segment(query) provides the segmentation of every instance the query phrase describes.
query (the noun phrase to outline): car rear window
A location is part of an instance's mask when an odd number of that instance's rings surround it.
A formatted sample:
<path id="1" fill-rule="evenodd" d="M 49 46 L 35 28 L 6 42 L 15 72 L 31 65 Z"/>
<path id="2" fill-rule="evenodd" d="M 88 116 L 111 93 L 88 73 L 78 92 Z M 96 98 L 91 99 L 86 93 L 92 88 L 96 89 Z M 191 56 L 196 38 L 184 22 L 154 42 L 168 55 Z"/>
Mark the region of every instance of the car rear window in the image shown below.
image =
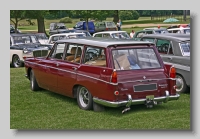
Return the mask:
<path id="1" fill-rule="evenodd" d="M 145 48 L 143 49 L 139 48 L 136 48 L 132 49 L 124 49 L 116 50 L 118 49 L 112 50 L 112 54 L 114 62 L 113 63 L 116 70 L 134 70 L 145 69 L 160 68 L 161 66 L 155 53 L 154 49 L 150 48 Z"/>
<path id="2" fill-rule="evenodd" d="M 182 55 L 185 56 L 190 56 L 190 42 L 184 42 L 179 44 L 181 49 Z"/>
<path id="3" fill-rule="evenodd" d="M 115 22 L 108 22 L 106 23 L 108 27 L 115 27 L 117 26 L 113 23 Z"/>

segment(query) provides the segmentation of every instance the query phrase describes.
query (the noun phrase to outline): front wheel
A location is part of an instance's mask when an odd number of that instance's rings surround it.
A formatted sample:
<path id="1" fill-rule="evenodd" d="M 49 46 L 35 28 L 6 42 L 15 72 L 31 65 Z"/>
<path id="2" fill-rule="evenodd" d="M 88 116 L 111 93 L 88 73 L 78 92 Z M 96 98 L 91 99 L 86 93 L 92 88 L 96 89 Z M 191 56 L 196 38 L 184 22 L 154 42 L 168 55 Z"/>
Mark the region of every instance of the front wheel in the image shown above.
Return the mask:
<path id="1" fill-rule="evenodd" d="M 23 66 L 23 64 L 20 60 L 19 56 L 18 55 L 14 55 L 12 59 L 12 65 L 14 68 L 18 68 Z"/>
<path id="2" fill-rule="evenodd" d="M 176 86 L 176 92 L 180 94 L 181 93 L 185 93 L 187 89 L 188 88 L 186 83 L 183 77 L 182 76 L 177 74 L 176 77 L 176 84 L 177 88 Z"/>
<path id="3" fill-rule="evenodd" d="M 84 87 L 83 86 L 79 86 L 78 90 L 77 91 L 77 102 L 80 108 L 84 110 L 91 110 L 93 106 L 92 104 L 93 104 L 92 96 L 88 90 Z"/>
<path id="4" fill-rule="evenodd" d="M 30 73 L 30 80 L 31 90 L 36 91 L 40 89 L 40 87 L 39 87 L 34 74 L 33 70 L 31 70 Z"/>

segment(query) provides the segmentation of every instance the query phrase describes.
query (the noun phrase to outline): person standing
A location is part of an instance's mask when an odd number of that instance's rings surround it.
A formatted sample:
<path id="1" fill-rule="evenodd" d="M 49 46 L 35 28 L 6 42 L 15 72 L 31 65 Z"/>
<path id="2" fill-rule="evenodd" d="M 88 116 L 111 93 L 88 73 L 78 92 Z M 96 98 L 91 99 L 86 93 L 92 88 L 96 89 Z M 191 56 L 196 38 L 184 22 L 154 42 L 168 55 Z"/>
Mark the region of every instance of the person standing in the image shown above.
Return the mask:
<path id="1" fill-rule="evenodd" d="M 134 38 L 133 37 L 135 33 L 133 29 L 132 32 L 130 34 L 130 38 Z"/>
<path id="2" fill-rule="evenodd" d="M 117 23 L 117 28 L 119 32 L 121 30 L 121 26 L 120 19 Z"/>

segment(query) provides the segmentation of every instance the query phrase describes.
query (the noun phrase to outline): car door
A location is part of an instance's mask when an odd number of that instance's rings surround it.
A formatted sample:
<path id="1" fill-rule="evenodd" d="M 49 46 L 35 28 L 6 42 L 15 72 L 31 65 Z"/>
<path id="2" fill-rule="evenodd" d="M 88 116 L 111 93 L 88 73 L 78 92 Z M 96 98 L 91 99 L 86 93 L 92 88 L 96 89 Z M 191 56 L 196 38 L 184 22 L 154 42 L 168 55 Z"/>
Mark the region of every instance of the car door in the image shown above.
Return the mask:
<path id="1" fill-rule="evenodd" d="M 64 55 L 63 55 L 65 48 L 65 43 L 60 43 L 58 44 L 56 43 L 53 49 L 49 55 L 45 60 L 41 60 L 39 63 L 41 66 L 40 79 L 39 79 L 42 86 L 44 88 L 48 90 L 55 91 L 53 92 L 58 92 L 57 85 L 57 77 L 59 69 L 59 64 L 62 60 Z"/>
<path id="2" fill-rule="evenodd" d="M 58 67 L 57 82 L 58 92 L 64 95 L 68 96 L 72 96 L 73 87 L 75 82 L 76 82 L 77 76 L 77 71 L 78 71 L 80 66 L 82 53 L 83 49 L 83 45 L 73 44 L 68 44 L 67 49 L 65 51 L 65 56 L 63 60 L 64 61 L 60 61 Z"/>
<path id="3" fill-rule="evenodd" d="M 101 31 L 100 24 L 100 22 L 97 22 L 95 25 L 95 32 L 97 32 Z"/>

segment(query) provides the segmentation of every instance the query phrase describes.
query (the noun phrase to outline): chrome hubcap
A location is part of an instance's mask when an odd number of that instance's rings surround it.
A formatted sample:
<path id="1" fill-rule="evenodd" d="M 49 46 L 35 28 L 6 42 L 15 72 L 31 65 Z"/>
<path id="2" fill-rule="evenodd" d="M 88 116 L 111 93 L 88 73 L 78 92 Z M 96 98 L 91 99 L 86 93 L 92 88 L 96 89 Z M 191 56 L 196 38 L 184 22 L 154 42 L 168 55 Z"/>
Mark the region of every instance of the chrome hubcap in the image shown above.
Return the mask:
<path id="1" fill-rule="evenodd" d="M 79 92 L 79 101 L 82 107 L 87 107 L 88 105 L 89 100 L 89 96 L 87 95 L 89 95 L 88 90 L 84 87 L 82 87 Z"/>
<path id="2" fill-rule="evenodd" d="M 182 78 L 178 76 L 175 78 L 177 78 L 176 81 L 176 91 L 181 91 L 183 88 L 184 83 Z"/>

